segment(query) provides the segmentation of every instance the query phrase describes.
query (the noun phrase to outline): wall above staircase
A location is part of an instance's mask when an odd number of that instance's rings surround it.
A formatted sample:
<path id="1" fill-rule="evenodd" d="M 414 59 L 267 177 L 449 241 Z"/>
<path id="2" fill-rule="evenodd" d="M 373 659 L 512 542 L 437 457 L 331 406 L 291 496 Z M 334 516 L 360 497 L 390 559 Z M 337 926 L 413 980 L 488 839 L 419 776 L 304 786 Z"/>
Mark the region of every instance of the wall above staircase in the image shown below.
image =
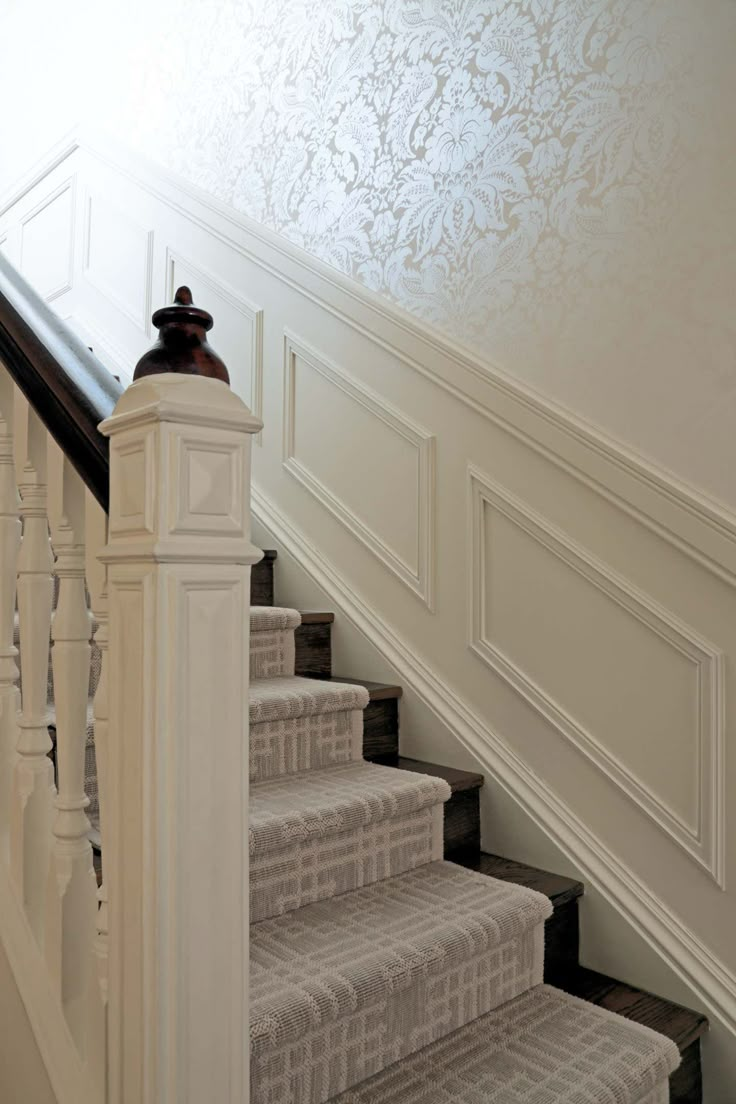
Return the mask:
<path id="1" fill-rule="evenodd" d="M 259 518 L 378 652 L 446 733 L 448 765 L 460 746 L 515 800 L 696 996 L 733 1049 L 736 1029 L 736 962 L 731 934 L 736 922 L 736 842 L 725 802 L 735 780 L 733 687 L 736 646 L 736 519 L 709 499 L 502 376 L 491 373 L 470 355 L 263 229 L 162 172 L 98 143 L 72 142 L 21 192 L 0 219 L 1 247 L 30 274 L 109 366 L 124 377 L 149 342 L 150 310 L 184 282 L 217 319 L 211 342 L 229 364 L 233 385 L 266 424 L 254 452 L 254 509 Z M 413 732 L 412 754 L 421 751 L 421 731 Z"/>

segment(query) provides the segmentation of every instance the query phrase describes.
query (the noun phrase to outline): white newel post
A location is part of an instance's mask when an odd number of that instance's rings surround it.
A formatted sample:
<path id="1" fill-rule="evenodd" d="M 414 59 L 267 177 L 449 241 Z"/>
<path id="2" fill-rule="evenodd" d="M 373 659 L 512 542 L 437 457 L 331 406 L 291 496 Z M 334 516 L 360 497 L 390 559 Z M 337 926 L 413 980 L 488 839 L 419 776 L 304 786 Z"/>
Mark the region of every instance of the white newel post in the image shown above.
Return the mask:
<path id="1" fill-rule="evenodd" d="M 112 1104 L 241 1104 L 248 1099 L 247 937 L 248 642 L 250 565 L 261 557 L 250 543 L 249 493 L 251 436 L 262 426 L 223 382 L 201 377 L 167 373 L 141 379 L 128 389 L 101 430 L 110 437 L 110 507 L 107 551 L 109 603 L 109 786 L 103 856 L 109 895 L 109 1099 Z"/>
<path id="2" fill-rule="evenodd" d="M 9 375 L 0 364 L 0 840 L 5 844 L 9 830 L 11 789 L 17 742 L 17 711 L 19 706 L 17 652 L 14 642 L 14 624 L 17 563 L 21 537 L 21 528 L 13 449 L 13 430 L 14 386 Z"/>

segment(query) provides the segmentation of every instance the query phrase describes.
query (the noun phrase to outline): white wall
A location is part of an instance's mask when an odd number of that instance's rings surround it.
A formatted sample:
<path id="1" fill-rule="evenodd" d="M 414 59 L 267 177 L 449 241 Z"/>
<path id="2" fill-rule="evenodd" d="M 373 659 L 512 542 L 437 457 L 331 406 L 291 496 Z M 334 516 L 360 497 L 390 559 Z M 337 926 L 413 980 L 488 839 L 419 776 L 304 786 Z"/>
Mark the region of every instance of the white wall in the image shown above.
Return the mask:
<path id="1" fill-rule="evenodd" d="M 0 242 L 112 367 L 125 375 L 151 340 L 150 313 L 185 282 L 216 317 L 211 340 L 230 368 L 232 384 L 266 423 L 253 458 L 255 515 L 338 613 L 336 641 L 343 671 L 368 677 L 386 670 L 407 688 L 401 735 L 410 754 L 451 764 L 477 763 L 489 779 L 483 842 L 516 858 L 544 861 L 545 842 L 584 878 L 602 904 L 585 945 L 590 962 L 610 968 L 618 960 L 607 939 L 612 912 L 636 937 L 614 972 L 641 986 L 674 976 L 671 993 L 706 1009 L 714 1022 L 719 1063 L 732 1063 L 730 1076 L 710 1060 L 710 1104 L 727 1104 L 736 1072 L 736 832 L 726 800 L 736 785 L 736 521 L 698 496 L 507 380 L 350 280 L 206 195 L 114 148 L 73 148 L 0 218 Z"/>
<path id="2" fill-rule="evenodd" d="M 442 3 L 438 0 L 160 0 L 117 7 L 85 0 L 66 5 L 8 0 L 0 40 L 0 88 L 19 108 L 0 119 L 0 180 L 9 179 L 67 125 L 90 116 L 184 177 L 470 347 L 482 358 L 585 418 L 731 507 L 736 506 L 732 428 L 736 411 L 736 335 L 731 290 L 736 280 L 736 148 L 733 141 L 735 7 L 731 0 L 493 0 Z"/>

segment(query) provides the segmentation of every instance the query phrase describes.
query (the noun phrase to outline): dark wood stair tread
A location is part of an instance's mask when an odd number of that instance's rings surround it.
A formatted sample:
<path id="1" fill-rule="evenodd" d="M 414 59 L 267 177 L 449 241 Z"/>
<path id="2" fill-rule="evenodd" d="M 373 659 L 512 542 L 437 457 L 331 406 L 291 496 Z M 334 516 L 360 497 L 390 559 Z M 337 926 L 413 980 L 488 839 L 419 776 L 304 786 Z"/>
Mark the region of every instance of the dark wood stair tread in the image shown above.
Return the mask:
<path id="1" fill-rule="evenodd" d="M 353 678 L 345 676 L 333 676 L 329 679 L 323 680 L 341 683 L 348 683 L 365 687 L 369 691 L 370 701 L 375 701 L 389 699 L 397 699 L 401 698 L 403 691 L 401 687 L 397 685 L 387 683 L 375 682 L 358 678 Z"/>
<path id="2" fill-rule="evenodd" d="M 570 977 L 565 989 L 572 994 L 610 1011 L 618 1013 L 633 1021 L 666 1035 L 676 1043 L 681 1052 L 685 1050 L 708 1030 L 708 1018 L 701 1013 L 628 985 L 584 967 L 580 966 Z"/>
<path id="3" fill-rule="evenodd" d="M 483 784 L 484 780 L 482 774 L 460 770 L 405 757 L 399 756 L 395 764 L 397 768 L 413 772 L 420 773 L 444 779 L 450 786 L 453 794 L 465 791 L 479 789 Z"/>
<path id="4" fill-rule="evenodd" d="M 334 624 L 335 616 L 334 612 L 310 611 L 299 611 L 302 619 L 302 625 L 311 624 Z"/>
<path id="5" fill-rule="evenodd" d="M 584 892 L 584 886 L 582 882 L 492 854 L 482 852 L 476 855 L 464 857 L 456 861 L 468 868 L 501 880 L 506 880 L 535 890 L 550 898 L 555 908 L 559 907 L 582 896 Z"/>

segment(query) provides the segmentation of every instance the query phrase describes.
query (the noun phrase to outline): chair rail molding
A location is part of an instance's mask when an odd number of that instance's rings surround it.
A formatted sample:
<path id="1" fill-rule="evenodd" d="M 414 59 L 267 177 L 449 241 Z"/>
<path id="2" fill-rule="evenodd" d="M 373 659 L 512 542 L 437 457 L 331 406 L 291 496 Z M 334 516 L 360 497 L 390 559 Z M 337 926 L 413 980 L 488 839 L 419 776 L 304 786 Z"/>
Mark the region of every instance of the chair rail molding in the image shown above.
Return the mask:
<path id="1" fill-rule="evenodd" d="M 296 479 L 387 567 L 418 596 L 432 612 L 434 606 L 435 542 L 435 437 L 375 393 L 363 386 L 288 330 L 284 333 L 284 394 L 283 465 Z M 314 371 L 412 446 L 417 452 L 416 512 L 417 520 L 416 543 L 417 555 L 416 566 L 411 565 L 320 480 L 296 456 L 297 411 L 296 406 L 296 359 L 301 359 Z"/>
<path id="2" fill-rule="evenodd" d="M 468 621 L 470 650 L 499 675 L 601 771 L 630 800 L 639 807 L 693 859 L 706 870 L 720 888 L 725 888 L 725 764 L 724 653 L 640 590 L 471 464 L 468 468 L 469 525 L 468 544 Z M 693 743 L 697 760 L 698 789 L 695 824 L 689 824 L 621 759 L 505 654 L 489 635 L 484 596 L 490 554 L 485 537 L 484 524 L 486 507 L 500 514 L 674 649 L 693 665 L 696 679 L 697 717 Z"/>

